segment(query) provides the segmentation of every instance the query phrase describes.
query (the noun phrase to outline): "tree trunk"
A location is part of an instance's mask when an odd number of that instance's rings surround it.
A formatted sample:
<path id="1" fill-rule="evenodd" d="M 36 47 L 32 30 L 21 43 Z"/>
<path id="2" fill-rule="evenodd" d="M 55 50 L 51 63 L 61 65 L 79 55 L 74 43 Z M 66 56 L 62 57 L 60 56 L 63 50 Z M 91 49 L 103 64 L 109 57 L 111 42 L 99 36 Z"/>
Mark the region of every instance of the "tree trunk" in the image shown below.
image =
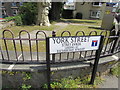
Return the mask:
<path id="1" fill-rule="evenodd" d="M 59 20 L 61 16 L 61 14 L 62 2 L 52 2 L 52 5 L 49 16 L 50 18 L 50 20 Z"/>
<path id="2" fill-rule="evenodd" d="M 50 2 L 40 2 L 36 3 L 38 4 L 38 14 L 36 24 L 42 26 L 50 26 L 49 17 L 48 19 L 49 10 L 50 4 L 51 6 Z"/>

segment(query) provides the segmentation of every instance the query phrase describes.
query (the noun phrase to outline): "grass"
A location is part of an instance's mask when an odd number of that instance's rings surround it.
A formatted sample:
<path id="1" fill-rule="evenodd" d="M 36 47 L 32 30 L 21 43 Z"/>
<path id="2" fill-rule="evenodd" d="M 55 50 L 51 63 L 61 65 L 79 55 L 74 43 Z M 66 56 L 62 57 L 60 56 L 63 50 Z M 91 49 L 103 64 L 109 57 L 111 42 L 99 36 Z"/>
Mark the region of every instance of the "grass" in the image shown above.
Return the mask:
<path id="1" fill-rule="evenodd" d="M 38 44 L 38 51 L 41 52 L 45 52 L 46 49 L 45 44 L 46 44 L 45 41 L 39 41 Z M 9 51 L 11 51 L 15 50 L 14 45 L 11 41 L 6 41 L 7 43 L 7 47 Z M 30 48 L 29 44 L 27 45 L 23 43 L 22 46 L 23 47 L 23 51 L 27 51 L 25 52 L 30 51 Z M 19 43 L 16 43 L 16 51 L 21 51 L 21 47 Z M 36 46 L 36 44 L 33 44 L 31 47 L 32 48 L 32 52 L 36 52 L 37 51 Z M 3 40 L 2 43 L 2 49 L 5 50 L 6 50 L 6 48 Z M 30 43 L 28 41 L 28 40 L 26 42 Z"/>
<path id="2" fill-rule="evenodd" d="M 40 30 L 51 31 L 59 27 L 60 26 L 52 25 L 51 26 L 47 27 L 49 26 L 18 26 L 8 27 L 4 29 L 1 30 L 1 32 L 6 29 L 9 30 L 10 30 L 14 33 L 14 37 L 17 37 L 18 36 L 20 31 L 23 30 L 27 30 L 29 32 L 36 30 Z M 40 41 L 38 46 L 39 48 L 39 52 L 45 52 L 45 41 Z M 12 42 L 8 40 L 7 39 L 8 50 L 13 51 L 14 50 L 14 46 Z M 29 51 L 30 50 L 29 45 L 23 44 L 23 51 Z M 6 38 L 12 38 L 12 35 L 8 32 L 6 32 L 5 35 Z M 17 44 L 16 42 L 17 51 L 21 51 L 20 44 L 19 43 Z M 34 43 L 32 46 L 32 51 L 35 52 L 36 50 L 36 46 Z M 1 41 L 3 50 L 6 50 L 5 47 L 4 41 Z M 21 34 L 25 34 L 27 33 L 23 33 Z"/>
<path id="3" fill-rule="evenodd" d="M 94 20 L 82 19 L 61 19 L 61 21 L 66 22 L 74 23 L 81 24 L 90 25 L 101 26 L 102 20 Z"/>
<path id="4" fill-rule="evenodd" d="M 70 76 L 69 77 L 60 79 L 61 80 L 56 81 L 51 83 L 51 87 L 54 88 L 97 88 L 97 85 L 101 83 L 102 83 L 103 79 L 100 77 L 96 77 L 94 84 L 95 85 L 91 85 L 89 84 L 90 80 L 90 76 L 86 76 L 81 78 L 80 77 L 74 78 Z M 43 88 L 47 88 L 47 87 L 46 83 L 43 87 Z"/>
<path id="5" fill-rule="evenodd" d="M 82 24 L 81 23 L 86 25 L 90 24 L 91 25 L 95 25 L 94 27 L 87 26 L 81 25 L 68 25 L 65 27 L 57 31 L 57 36 L 61 36 L 61 33 L 64 31 L 70 31 L 70 32 L 72 35 L 73 36 L 75 35 L 77 31 L 84 31 L 87 36 L 91 31 L 97 31 L 98 35 L 99 35 L 102 30 L 98 27 L 95 26 L 98 25 L 100 25 L 101 21 L 102 20 L 89 20 L 73 19 L 62 19 L 59 21 L 68 21 L 72 23 L 78 23 Z M 1 30 L 1 32 L 6 29 L 11 30 L 14 34 L 15 36 L 13 37 L 17 37 L 18 36 L 20 31 L 23 30 L 27 30 L 29 32 L 36 30 L 40 30 L 51 31 L 56 29 L 60 27 L 61 26 L 53 25 L 57 22 L 52 22 L 51 26 L 47 27 L 49 26 L 35 26 L 37 25 L 33 26 L 16 26 L 8 27 L 4 29 Z M 41 41 L 40 43 L 39 41 L 39 51 L 41 52 L 45 52 L 45 41 Z M 7 39 L 8 50 L 14 50 L 14 46 L 12 42 L 8 40 Z M 29 49 L 29 45 L 23 44 L 24 49 L 22 50 L 27 51 L 31 50 Z M 6 38 L 10 38 L 12 37 L 10 33 L 6 32 L 5 35 Z M 34 43 L 32 46 L 32 51 L 35 52 L 36 50 L 36 46 Z M 18 44 L 16 44 L 17 50 L 17 51 L 21 51 L 20 45 Z M 3 41 L 1 41 L 3 50 L 5 50 L 5 46 Z M 69 34 L 65 33 L 64 32 L 64 36 L 66 36 Z M 82 35 L 82 33 L 79 33 L 79 35 Z M 94 35 L 94 34 L 95 33 L 91 34 Z M 26 33 L 21 33 L 24 34 Z"/>
<path id="6" fill-rule="evenodd" d="M 92 31 L 96 31 L 98 36 L 99 34 L 100 36 L 100 33 L 104 30 L 102 30 L 97 27 L 81 26 L 79 25 L 69 25 L 67 26 L 63 29 L 58 31 L 57 34 L 59 37 L 63 31 L 69 31 L 73 37 L 75 35 L 77 31 L 84 31 L 85 33 L 85 35 L 90 35 L 88 34 Z M 67 36 L 68 34 L 69 33 L 65 33 L 64 36 Z M 79 33 L 79 35 L 82 35 L 82 33 Z M 95 33 L 92 33 L 92 35 L 95 35 Z M 103 36 L 105 34 L 104 32 Z"/>
<path id="7" fill-rule="evenodd" d="M 114 67 L 112 68 L 110 73 L 113 75 L 118 76 L 116 77 L 120 77 L 120 63 L 119 63 Z"/>
<path id="8" fill-rule="evenodd" d="M 34 25 L 36 26 L 14 26 L 5 28 L 0 31 L 2 31 L 6 29 L 11 30 L 14 34 L 16 38 L 18 36 L 20 31 L 23 30 L 27 30 L 29 32 L 36 30 L 40 30 L 51 31 L 59 27 L 60 26 L 52 25 L 48 27 L 49 26 L 40 26 Z M 10 37 L 11 35 L 8 33 L 6 33 L 6 37 Z"/>

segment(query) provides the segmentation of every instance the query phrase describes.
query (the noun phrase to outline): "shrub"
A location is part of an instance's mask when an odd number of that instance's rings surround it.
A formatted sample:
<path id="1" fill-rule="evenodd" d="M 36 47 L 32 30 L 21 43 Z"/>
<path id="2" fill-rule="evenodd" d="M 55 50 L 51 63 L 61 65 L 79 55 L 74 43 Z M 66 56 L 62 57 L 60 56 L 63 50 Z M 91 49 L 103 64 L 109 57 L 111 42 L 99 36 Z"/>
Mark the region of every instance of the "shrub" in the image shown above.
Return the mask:
<path id="1" fill-rule="evenodd" d="M 5 17 L 6 21 L 14 21 L 17 26 L 19 26 L 23 24 L 22 21 L 21 16 L 19 15 L 15 16 L 7 17 L 6 18 Z"/>
<path id="2" fill-rule="evenodd" d="M 76 15 L 76 19 L 82 19 L 82 13 L 77 13 Z"/>
<path id="3" fill-rule="evenodd" d="M 19 8 L 20 9 L 20 13 L 19 14 L 21 15 L 22 21 L 24 25 L 28 25 L 35 24 L 37 12 L 37 3 L 33 2 L 26 2 L 28 3 L 24 3 L 22 4 L 24 5 Z"/>
<path id="4" fill-rule="evenodd" d="M 73 17 L 73 10 L 63 10 L 62 14 L 62 18 L 68 19 L 72 19 Z"/>
<path id="5" fill-rule="evenodd" d="M 18 15 L 16 16 L 8 17 L 4 18 L 8 20 L 6 21 L 9 21 L 14 20 L 16 25 L 28 25 L 35 24 L 37 12 L 37 3 L 29 2 L 25 3 L 22 4 L 24 5 L 19 8 L 20 11 Z"/>

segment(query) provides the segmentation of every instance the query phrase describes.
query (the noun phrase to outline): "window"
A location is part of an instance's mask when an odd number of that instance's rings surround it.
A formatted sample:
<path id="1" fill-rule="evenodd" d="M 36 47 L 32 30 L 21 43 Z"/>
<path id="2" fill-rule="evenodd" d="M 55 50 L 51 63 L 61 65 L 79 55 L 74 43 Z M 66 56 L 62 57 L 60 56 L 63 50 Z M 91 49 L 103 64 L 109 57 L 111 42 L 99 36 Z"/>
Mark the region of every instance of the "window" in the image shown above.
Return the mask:
<path id="1" fill-rule="evenodd" d="M 100 11 L 91 11 L 90 13 L 90 17 L 93 18 L 100 18 Z"/>
<path id="2" fill-rule="evenodd" d="M 100 6 L 98 7 L 102 6 L 102 3 L 98 2 L 94 2 L 93 5 L 94 6 Z"/>
<path id="3" fill-rule="evenodd" d="M 2 2 L 2 6 L 4 7 L 5 3 Z"/>
<path id="4" fill-rule="evenodd" d="M 15 9 L 13 9 L 13 15 L 15 16 L 16 15 L 18 11 Z"/>
<path id="5" fill-rule="evenodd" d="M 12 6 L 16 6 L 16 3 L 14 2 L 13 1 Z"/>
<path id="6" fill-rule="evenodd" d="M 18 3 L 20 4 L 21 7 L 23 4 L 23 2 Z"/>
<path id="7" fill-rule="evenodd" d="M 2 10 L 2 15 L 6 15 L 6 10 Z"/>
<path id="8" fill-rule="evenodd" d="M 2 10 L 2 16 L 3 18 L 7 16 L 6 10 Z"/>

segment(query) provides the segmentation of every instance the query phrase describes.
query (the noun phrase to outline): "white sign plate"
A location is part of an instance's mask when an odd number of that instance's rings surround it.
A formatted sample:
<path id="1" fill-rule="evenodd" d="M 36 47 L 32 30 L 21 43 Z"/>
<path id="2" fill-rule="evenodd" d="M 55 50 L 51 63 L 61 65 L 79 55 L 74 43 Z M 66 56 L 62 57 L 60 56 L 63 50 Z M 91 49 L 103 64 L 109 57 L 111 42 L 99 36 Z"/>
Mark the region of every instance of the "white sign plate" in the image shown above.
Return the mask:
<path id="1" fill-rule="evenodd" d="M 67 37 L 53 37 L 49 38 L 49 44 L 50 50 L 50 54 L 60 53 L 65 52 L 71 52 L 84 51 L 93 50 L 97 50 L 99 47 L 101 36 L 71 36 Z"/>

